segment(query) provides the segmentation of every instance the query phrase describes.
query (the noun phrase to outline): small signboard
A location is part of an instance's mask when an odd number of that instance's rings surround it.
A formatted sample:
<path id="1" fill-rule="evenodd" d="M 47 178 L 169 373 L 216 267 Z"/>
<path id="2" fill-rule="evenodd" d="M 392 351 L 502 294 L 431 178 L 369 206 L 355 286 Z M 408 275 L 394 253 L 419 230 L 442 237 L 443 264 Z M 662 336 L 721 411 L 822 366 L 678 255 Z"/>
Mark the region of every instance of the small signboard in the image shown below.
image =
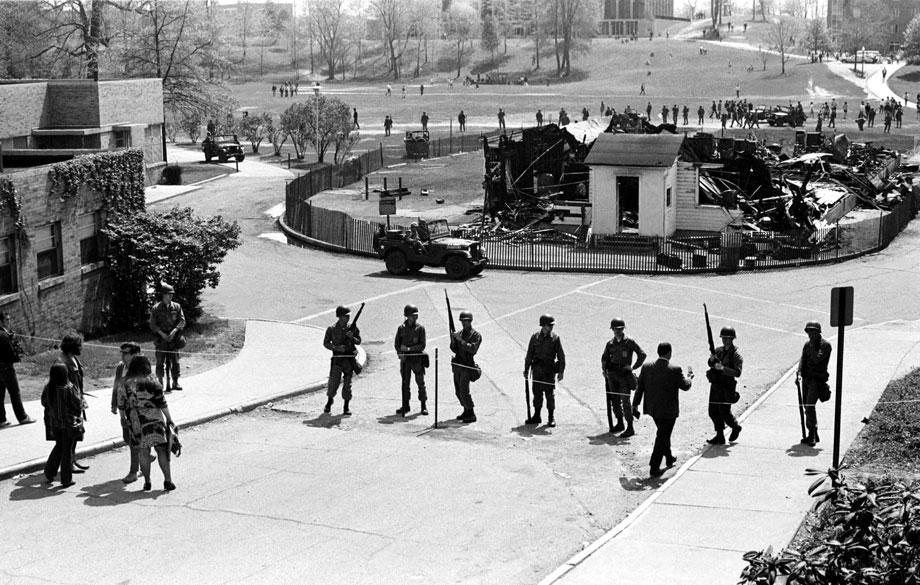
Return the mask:
<path id="1" fill-rule="evenodd" d="M 379 201 L 379 215 L 396 215 L 396 199 L 392 197 L 382 197 Z"/>
<path id="2" fill-rule="evenodd" d="M 833 327 L 848 326 L 853 324 L 853 300 L 854 290 L 852 286 L 834 287 L 831 292 L 831 301 L 830 324 Z"/>

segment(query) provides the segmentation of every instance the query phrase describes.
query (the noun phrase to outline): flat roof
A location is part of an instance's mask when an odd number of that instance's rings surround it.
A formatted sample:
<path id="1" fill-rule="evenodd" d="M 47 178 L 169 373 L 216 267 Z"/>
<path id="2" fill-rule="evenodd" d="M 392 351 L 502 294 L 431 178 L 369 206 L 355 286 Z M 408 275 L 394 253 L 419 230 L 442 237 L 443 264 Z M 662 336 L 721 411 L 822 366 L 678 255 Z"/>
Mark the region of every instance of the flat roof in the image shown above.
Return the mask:
<path id="1" fill-rule="evenodd" d="M 678 156 L 685 137 L 681 134 L 643 134 L 603 133 L 596 140 L 584 162 L 589 165 L 648 167 L 669 167 L 673 165 Z"/>

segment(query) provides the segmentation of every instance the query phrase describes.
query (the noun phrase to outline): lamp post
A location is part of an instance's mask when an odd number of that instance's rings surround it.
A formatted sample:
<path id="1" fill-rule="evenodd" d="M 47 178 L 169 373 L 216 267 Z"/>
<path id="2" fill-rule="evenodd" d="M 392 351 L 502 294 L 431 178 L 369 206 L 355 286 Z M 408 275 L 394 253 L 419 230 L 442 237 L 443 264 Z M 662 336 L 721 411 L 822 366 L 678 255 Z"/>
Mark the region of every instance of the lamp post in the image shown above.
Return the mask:
<path id="1" fill-rule="evenodd" d="M 314 93 L 314 124 L 315 122 L 314 131 L 314 148 L 317 158 L 317 163 L 319 160 L 318 144 L 319 124 L 319 98 L 321 87 L 318 82 L 314 82 L 312 89 Z"/>

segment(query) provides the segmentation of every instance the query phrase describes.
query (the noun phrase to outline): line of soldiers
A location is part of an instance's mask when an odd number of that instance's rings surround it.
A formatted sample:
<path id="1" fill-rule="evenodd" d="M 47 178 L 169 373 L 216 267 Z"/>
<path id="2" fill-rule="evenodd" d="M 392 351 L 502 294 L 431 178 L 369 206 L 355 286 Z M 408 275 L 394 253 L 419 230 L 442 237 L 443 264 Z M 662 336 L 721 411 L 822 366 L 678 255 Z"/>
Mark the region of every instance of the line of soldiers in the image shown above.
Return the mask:
<path id="1" fill-rule="evenodd" d="M 660 464 L 663 458 L 669 468 L 676 461 L 670 449 L 670 436 L 679 413 L 678 390 L 689 390 L 694 374 L 689 366 L 686 377 L 681 368 L 670 365 L 672 350 L 670 343 L 662 341 L 657 348 L 658 360 L 646 364 L 647 355 L 635 340 L 625 335 L 625 320 L 615 317 L 610 324 L 614 335 L 606 344 L 601 357 L 601 367 L 604 378 L 609 432 L 627 438 L 635 435 L 634 421 L 640 418 L 640 407 L 645 400 L 644 412 L 653 418 L 658 430 L 650 464 L 651 476 L 662 475 Z M 742 428 L 732 412 L 732 404 L 738 403 L 737 380 L 742 374 L 744 359 L 734 342 L 738 336 L 732 326 L 725 326 L 720 329 L 721 346 L 712 348 L 708 361 L 707 379 L 710 384 L 707 412 L 716 433 L 706 443 L 722 446 L 739 438 Z M 524 361 L 523 377 L 533 383 L 533 414 L 526 419 L 526 425 L 541 425 L 544 402 L 547 410 L 547 426 L 555 427 L 555 383 L 564 379 L 566 360 L 560 337 L 554 332 L 555 318 L 545 313 L 539 319 L 540 329 L 531 336 Z M 801 379 L 803 387 L 798 401 L 804 416 L 803 444 L 813 446 L 819 441 L 815 403 L 829 398 L 828 369 L 831 347 L 822 337 L 820 324 L 813 321 L 804 326 L 810 340 L 804 344 L 797 372 L 797 382 Z M 418 322 L 418 307 L 407 304 L 404 309 L 405 321 L 398 327 L 394 341 L 394 348 L 400 361 L 402 404 L 395 414 L 406 416 L 411 410 L 410 378 L 415 377 L 421 414 L 428 415 L 425 370 L 430 366 L 425 328 Z M 337 322 L 326 330 L 324 346 L 333 352 L 327 393 L 328 399 L 324 412 L 329 413 L 338 388 L 343 381 L 344 415 L 350 415 L 351 379 L 356 367 L 357 346 L 362 342 L 355 323 L 348 325 L 350 309 L 341 306 L 336 309 Z M 480 377 L 481 371 L 474 358 L 482 342 L 482 335 L 472 327 L 473 314 L 464 310 L 459 317 L 463 328 L 451 334 L 450 348 L 454 355 L 451 361 L 455 393 L 464 411 L 456 419 L 466 423 L 477 422 L 469 385 Z"/>

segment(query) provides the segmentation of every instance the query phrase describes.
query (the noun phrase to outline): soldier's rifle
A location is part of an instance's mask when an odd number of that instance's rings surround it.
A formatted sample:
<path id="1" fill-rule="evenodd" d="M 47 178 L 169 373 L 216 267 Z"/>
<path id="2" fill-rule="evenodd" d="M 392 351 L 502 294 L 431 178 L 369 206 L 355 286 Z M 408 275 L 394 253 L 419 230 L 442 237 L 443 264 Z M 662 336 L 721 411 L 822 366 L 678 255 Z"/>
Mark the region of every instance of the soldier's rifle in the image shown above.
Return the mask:
<path id="1" fill-rule="evenodd" d="M 798 405 L 801 432 L 803 442 L 806 438 L 806 432 L 804 410 L 804 399 L 800 381 L 800 377 L 797 372 L 795 383 L 797 391 Z"/>
<path id="2" fill-rule="evenodd" d="M 365 302 L 362 302 L 354 318 L 348 326 L 348 330 L 354 335 L 357 331 L 357 323 L 362 313 L 365 306 Z M 354 355 L 355 356 L 351 358 L 353 371 L 357 374 L 362 373 L 363 368 L 357 359 L 357 350 L 352 343 Z"/>
<path id="3" fill-rule="evenodd" d="M 445 288 L 445 296 L 448 314 L 449 324 L 449 331 L 452 336 L 456 330 L 454 318 L 453 318 L 451 306 L 448 294 Z"/>
<path id="4" fill-rule="evenodd" d="M 711 354 L 715 354 L 715 349 L 714 340 L 707 307 L 705 303 L 703 303 L 705 319 L 709 349 Z"/>

